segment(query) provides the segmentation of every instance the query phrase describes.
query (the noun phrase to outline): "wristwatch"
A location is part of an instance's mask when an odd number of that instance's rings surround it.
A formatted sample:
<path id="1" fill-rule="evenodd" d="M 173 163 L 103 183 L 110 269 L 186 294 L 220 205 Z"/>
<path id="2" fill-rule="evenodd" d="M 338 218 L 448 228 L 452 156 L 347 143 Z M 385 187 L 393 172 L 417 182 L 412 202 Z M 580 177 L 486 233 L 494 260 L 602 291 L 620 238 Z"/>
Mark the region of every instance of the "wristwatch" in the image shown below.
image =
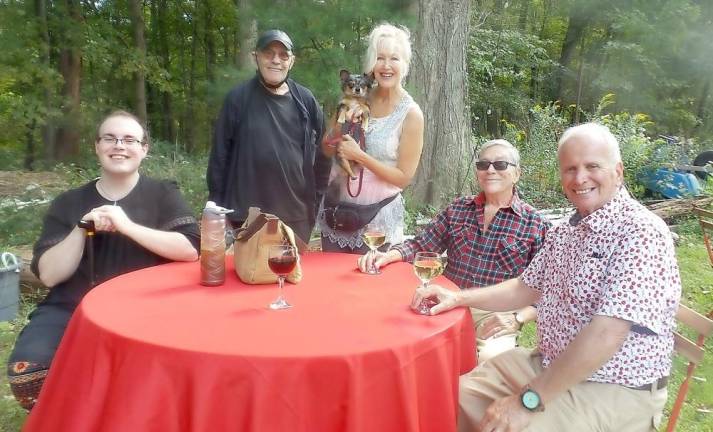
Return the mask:
<path id="1" fill-rule="evenodd" d="M 521 312 L 517 311 L 512 314 L 514 314 L 514 318 L 516 322 L 518 325 L 518 330 L 522 329 L 522 328 L 525 323 L 524 319 L 520 313 Z"/>
<path id="2" fill-rule="evenodd" d="M 529 384 L 524 387 L 524 388 L 520 396 L 521 402 L 524 408 L 532 412 L 541 412 L 545 410 L 545 408 L 538 393 L 531 388 Z"/>

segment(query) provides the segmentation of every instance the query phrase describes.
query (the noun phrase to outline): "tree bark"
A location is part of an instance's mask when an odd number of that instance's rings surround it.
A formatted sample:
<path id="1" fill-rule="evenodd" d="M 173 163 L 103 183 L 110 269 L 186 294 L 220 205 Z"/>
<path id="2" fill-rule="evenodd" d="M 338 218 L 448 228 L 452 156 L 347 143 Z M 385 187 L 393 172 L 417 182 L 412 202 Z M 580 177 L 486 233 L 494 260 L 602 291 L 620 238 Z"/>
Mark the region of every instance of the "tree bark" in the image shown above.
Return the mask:
<path id="1" fill-rule="evenodd" d="M 158 0 L 158 4 L 156 16 L 156 21 L 159 56 L 162 68 L 169 72 L 171 69 L 171 61 L 168 38 L 167 19 L 167 0 Z M 159 111 L 163 114 L 158 117 L 162 118 L 162 134 L 164 139 L 170 142 L 175 142 L 176 138 L 176 128 L 173 110 L 173 98 L 170 91 L 161 91 L 161 98 L 162 103 Z"/>
<path id="2" fill-rule="evenodd" d="M 254 68 L 254 62 L 252 56 L 252 52 L 254 49 L 257 38 L 257 22 L 253 17 L 251 0 L 236 0 L 238 9 L 239 19 L 239 31 L 237 63 L 237 68 L 246 70 L 249 68 Z"/>
<path id="3" fill-rule="evenodd" d="M 81 54 L 81 49 L 79 35 L 83 24 L 78 0 L 64 0 L 63 4 L 66 14 L 63 18 L 63 32 L 59 37 L 61 46 L 58 69 L 64 80 L 62 88 L 62 110 L 63 117 L 57 132 L 57 138 L 56 145 L 51 149 L 50 158 L 54 160 L 67 160 L 77 156 L 79 152 L 81 119 L 80 100 Z"/>
<path id="4" fill-rule="evenodd" d="M 195 148 L 195 141 L 194 110 L 192 101 L 194 101 L 197 76 L 196 71 L 196 59 L 198 43 L 198 11 L 200 6 L 198 0 L 196 0 L 194 6 L 192 17 L 192 32 L 189 77 L 188 101 L 186 115 L 183 122 L 185 126 L 185 147 L 187 152 L 191 153 Z"/>
<path id="5" fill-rule="evenodd" d="M 471 150 L 468 123 L 469 116 L 467 104 L 466 48 L 469 34 L 470 0 L 446 0 L 442 2 L 417 0 L 418 25 L 414 32 L 414 52 L 411 63 L 410 89 L 414 89 L 414 96 L 424 112 L 425 122 L 424 146 L 420 164 L 412 188 L 413 196 L 424 203 L 440 207 L 451 200 L 454 196 L 461 193 L 462 180 L 466 174 L 459 161 L 467 161 Z"/>
<path id="6" fill-rule="evenodd" d="M 210 0 L 203 0 L 202 4 L 203 8 L 203 35 L 205 50 L 205 66 L 206 76 L 209 83 L 214 82 L 214 74 L 216 53 L 215 44 L 215 40 L 213 32 L 213 14 L 211 8 Z"/>
<path id="7" fill-rule="evenodd" d="M 35 9 L 38 25 L 38 32 L 40 40 L 40 63 L 45 70 L 50 70 L 51 66 L 50 59 L 50 42 L 47 15 L 48 17 L 47 4 L 46 0 L 35 0 Z M 52 152 L 46 152 L 49 150 L 53 150 L 55 146 L 55 139 L 54 120 L 47 118 L 42 128 L 42 141 L 46 154 L 43 156 L 48 159 L 52 159 Z M 51 112 L 53 108 L 52 103 L 53 89 L 50 83 L 46 82 L 43 86 L 44 107 L 47 113 Z M 31 157 L 33 163 L 35 158 L 35 151 L 33 147 L 33 153 Z"/>
<path id="8" fill-rule="evenodd" d="M 710 91 L 711 78 L 706 78 L 698 99 L 696 111 L 696 115 L 699 120 L 694 127 L 692 132 L 695 132 L 705 122 L 706 110 L 708 99 Z"/>
<path id="9" fill-rule="evenodd" d="M 132 28 L 132 35 L 135 48 L 139 54 L 140 63 L 134 73 L 134 105 L 135 113 L 145 126 L 147 123 L 146 91 L 145 68 L 146 50 L 145 25 L 143 15 L 143 0 L 129 0 L 128 4 Z"/>
<path id="10" fill-rule="evenodd" d="M 568 79 L 572 74 L 570 67 L 578 44 L 584 35 L 584 33 L 591 19 L 591 11 L 585 5 L 586 0 L 576 0 L 570 9 L 569 20 L 566 34 L 563 43 L 559 63 L 559 70 L 555 77 L 555 84 L 552 95 L 554 99 L 564 101 L 567 83 L 574 80 Z"/>
<path id="11" fill-rule="evenodd" d="M 528 14 L 529 12 L 530 0 L 521 0 L 519 9 L 518 14 L 518 29 L 524 33 L 527 32 Z"/>

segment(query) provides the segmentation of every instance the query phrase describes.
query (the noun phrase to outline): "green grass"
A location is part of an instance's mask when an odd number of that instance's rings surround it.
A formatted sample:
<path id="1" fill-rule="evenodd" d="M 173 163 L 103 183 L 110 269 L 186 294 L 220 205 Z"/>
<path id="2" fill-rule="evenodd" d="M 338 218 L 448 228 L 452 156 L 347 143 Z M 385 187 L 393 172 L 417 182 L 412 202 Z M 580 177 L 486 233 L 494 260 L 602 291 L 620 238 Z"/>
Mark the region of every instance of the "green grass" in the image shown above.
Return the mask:
<path id="1" fill-rule="evenodd" d="M 12 395 L 10 390 L 5 371 L 6 364 L 16 338 L 19 332 L 27 322 L 27 316 L 34 308 L 37 301 L 41 300 L 43 293 L 42 291 L 25 285 L 23 288 L 24 293 L 21 298 L 20 311 L 16 320 L 8 322 L 0 322 L 0 365 L 2 365 L 3 371 L 0 375 L 0 432 L 16 432 L 20 430 L 26 416 L 25 410 L 21 408 Z"/>

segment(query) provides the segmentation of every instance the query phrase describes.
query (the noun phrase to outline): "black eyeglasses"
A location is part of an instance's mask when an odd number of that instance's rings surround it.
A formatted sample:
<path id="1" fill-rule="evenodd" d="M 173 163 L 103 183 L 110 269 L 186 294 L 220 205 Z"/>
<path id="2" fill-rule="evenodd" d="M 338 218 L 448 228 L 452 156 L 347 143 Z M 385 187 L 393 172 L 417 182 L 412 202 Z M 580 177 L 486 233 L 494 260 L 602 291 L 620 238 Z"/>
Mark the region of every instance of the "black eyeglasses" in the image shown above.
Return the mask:
<path id="1" fill-rule="evenodd" d="M 105 145 L 115 145 L 121 142 L 126 146 L 139 145 L 144 144 L 144 142 L 138 139 L 133 137 L 117 138 L 113 136 L 100 136 L 100 142 Z"/>
<path id="2" fill-rule="evenodd" d="M 497 161 L 479 160 L 475 162 L 477 170 L 481 171 L 485 171 L 489 169 L 490 165 L 494 167 L 496 171 L 502 171 L 506 170 L 510 166 L 516 166 L 516 164 L 506 161 Z"/>

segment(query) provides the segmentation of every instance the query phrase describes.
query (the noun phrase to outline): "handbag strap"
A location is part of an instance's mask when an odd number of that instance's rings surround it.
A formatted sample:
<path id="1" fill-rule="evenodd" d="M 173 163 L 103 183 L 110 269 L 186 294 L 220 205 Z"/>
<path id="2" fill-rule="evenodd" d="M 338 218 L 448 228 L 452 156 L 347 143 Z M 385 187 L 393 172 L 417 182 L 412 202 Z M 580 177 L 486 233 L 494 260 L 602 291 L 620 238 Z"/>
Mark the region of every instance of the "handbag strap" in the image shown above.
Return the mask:
<path id="1" fill-rule="evenodd" d="M 235 239 L 237 241 L 247 241 L 258 232 L 262 229 L 264 225 L 272 221 L 279 224 L 279 218 L 273 215 L 269 215 L 264 213 L 261 213 L 255 217 L 252 222 L 247 225 L 236 230 Z M 307 245 L 302 239 L 295 235 L 290 236 L 288 232 L 283 226 L 287 226 L 283 222 L 280 228 L 284 237 L 288 239 L 292 243 L 293 243 L 300 253 L 302 253 L 308 249 Z"/>
<path id="2" fill-rule="evenodd" d="M 395 194 L 382 200 L 383 201 L 378 202 L 378 208 L 380 209 L 384 207 L 396 198 L 399 194 L 398 192 L 397 194 Z"/>

